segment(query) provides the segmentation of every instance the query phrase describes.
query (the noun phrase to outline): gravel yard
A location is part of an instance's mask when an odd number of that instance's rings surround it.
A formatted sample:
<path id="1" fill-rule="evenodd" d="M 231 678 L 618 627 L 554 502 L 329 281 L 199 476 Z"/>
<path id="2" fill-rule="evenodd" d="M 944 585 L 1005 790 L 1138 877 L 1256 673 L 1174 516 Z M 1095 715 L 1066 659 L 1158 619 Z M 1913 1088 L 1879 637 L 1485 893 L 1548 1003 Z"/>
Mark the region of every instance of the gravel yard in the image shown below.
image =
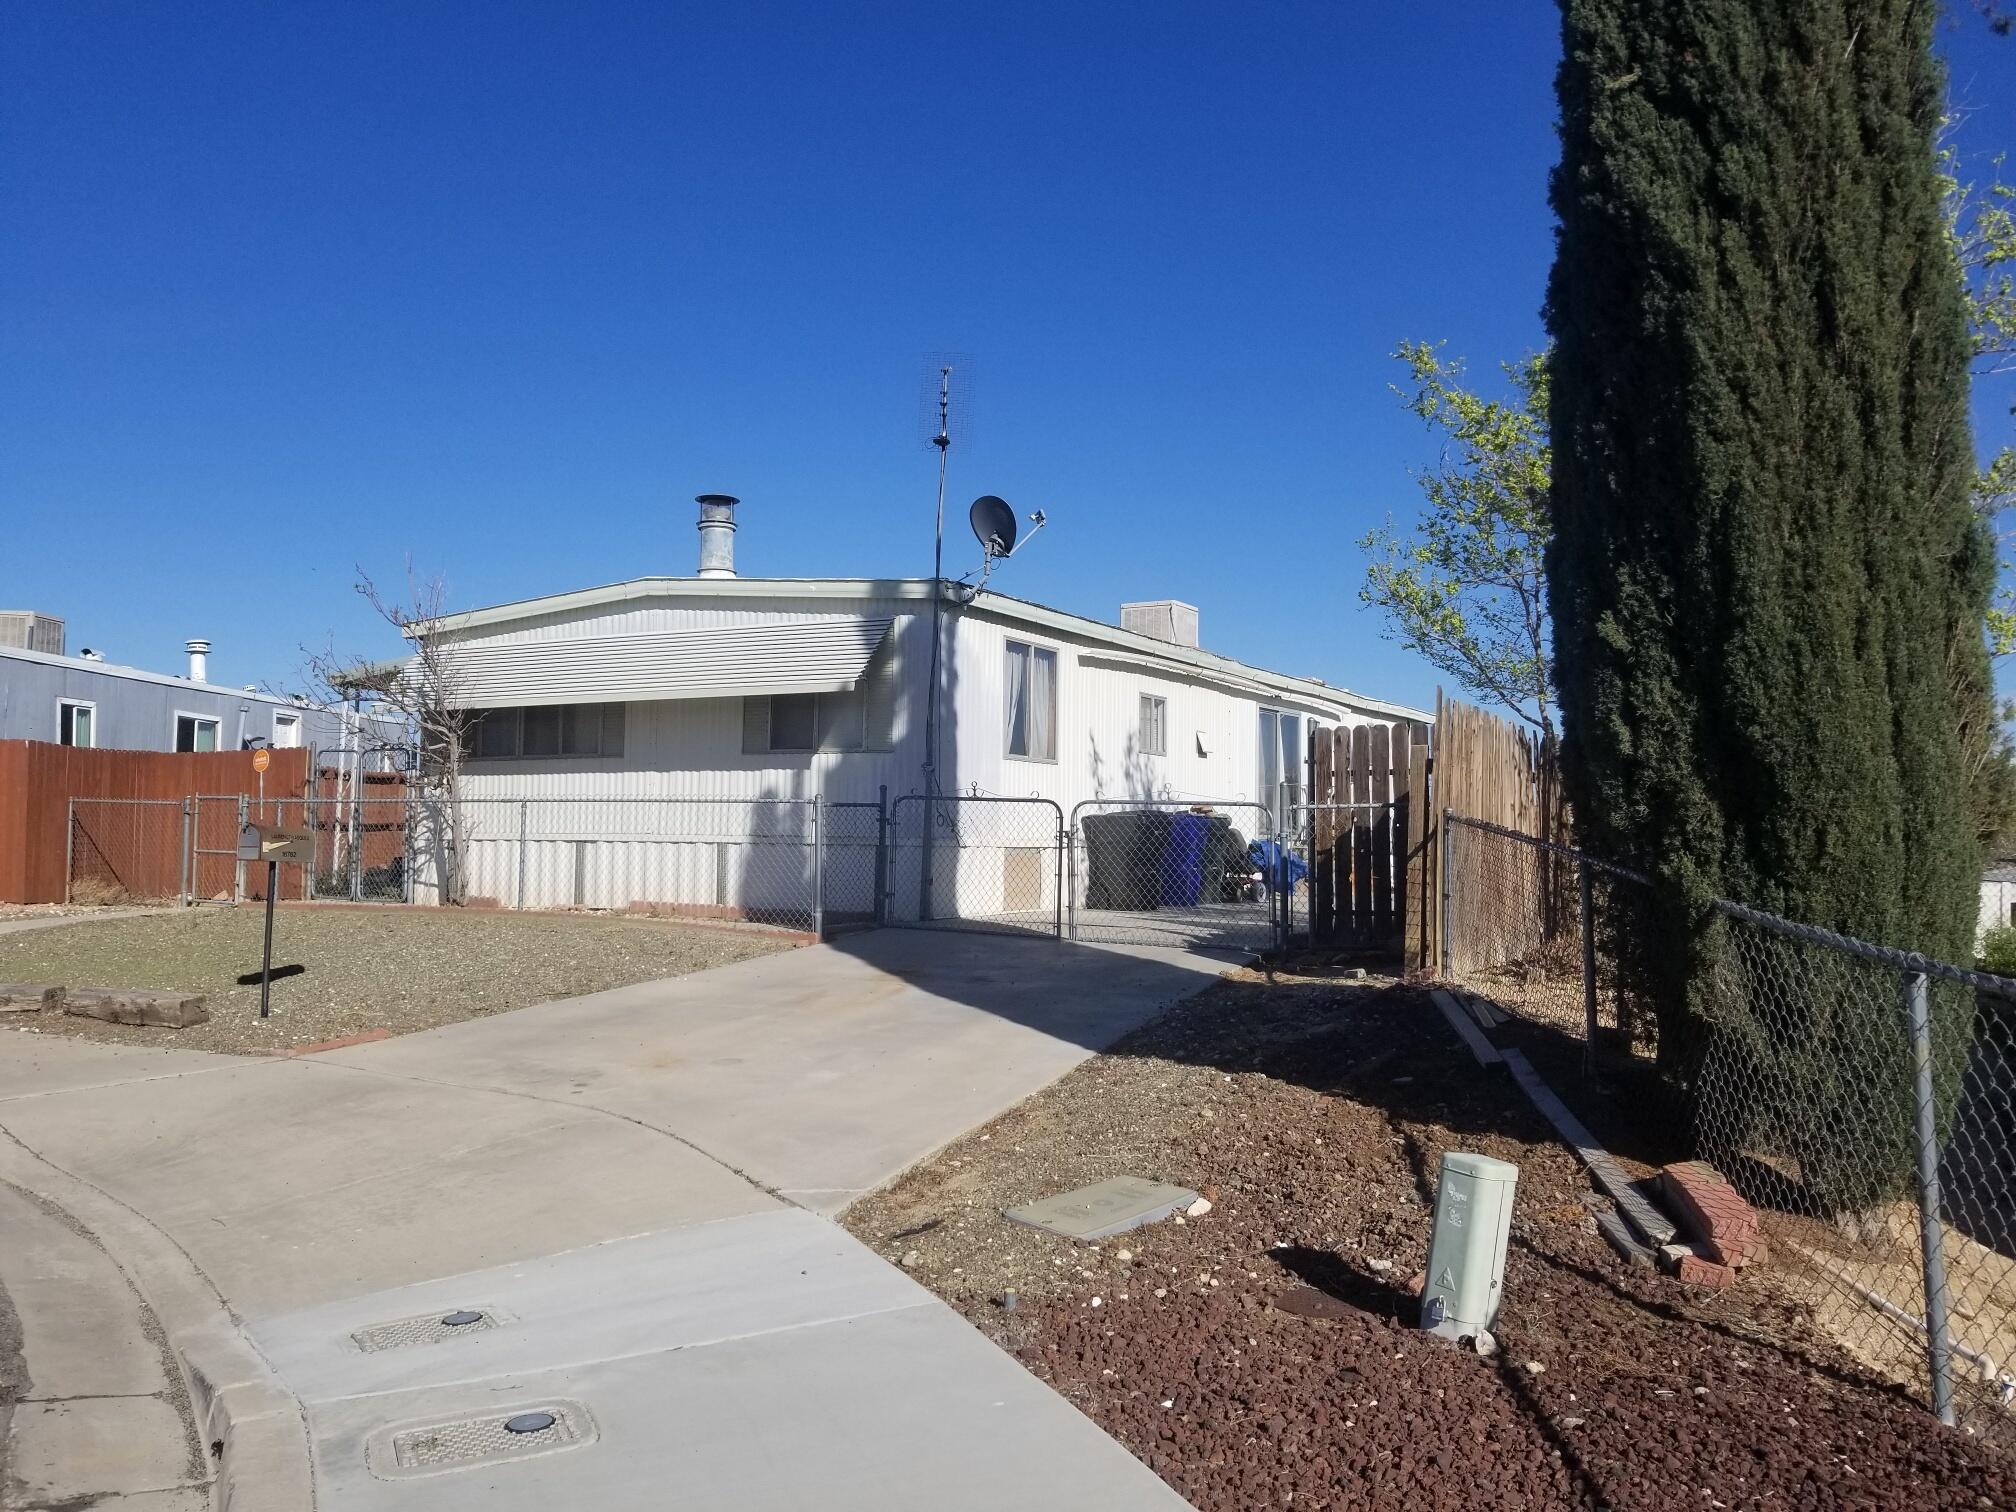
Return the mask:
<path id="1" fill-rule="evenodd" d="M 1387 982 L 1240 973 L 1184 1005 L 848 1212 L 845 1225 L 947 1300 L 1131 1449 L 1204 1512 L 1265 1507 L 1506 1509 L 2001 1508 L 2016 1505 L 2016 1468 L 2000 1449 L 1940 1427 L 1917 1404 L 1836 1349 L 1762 1271 L 1729 1292 L 1698 1292 L 1620 1261 L 1593 1230 L 1589 1181 L 1509 1081 L 1476 1068 L 1420 993 Z M 1407 1280 L 1425 1261 L 1436 1162 L 1450 1148 L 1484 1151 L 1522 1167 L 1498 1358 L 1483 1358 L 1420 1336 Z M 1186 1185 L 1214 1199 L 1213 1211 L 1083 1246 L 1005 1222 L 999 1210 L 1124 1172 Z"/>
<path id="2" fill-rule="evenodd" d="M 272 1018 L 258 1018 L 259 987 L 236 980 L 260 967 L 263 911 L 258 907 L 188 910 L 0 936 L 0 981 L 106 987 L 145 987 L 207 994 L 210 1022 L 183 1030 L 127 1027 L 59 1013 L 0 1015 L 0 1029 L 255 1055 L 380 1030 L 398 1034 L 661 977 L 680 975 L 783 949 L 792 942 L 758 930 L 701 927 L 648 919 L 452 910 L 281 908 L 275 922 L 274 965 L 306 968 L 272 982 Z"/>

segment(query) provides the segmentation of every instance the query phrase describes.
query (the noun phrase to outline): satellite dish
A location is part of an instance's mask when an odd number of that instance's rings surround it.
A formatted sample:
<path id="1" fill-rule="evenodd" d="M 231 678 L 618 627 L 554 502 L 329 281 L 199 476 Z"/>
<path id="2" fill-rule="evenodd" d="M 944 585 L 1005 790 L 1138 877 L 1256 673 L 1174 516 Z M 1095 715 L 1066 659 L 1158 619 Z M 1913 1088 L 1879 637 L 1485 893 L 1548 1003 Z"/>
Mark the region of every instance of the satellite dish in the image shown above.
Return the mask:
<path id="1" fill-rule="evenodd" d="M 989 558 L 1009 556 L 1014 551 L 1017 535 L 1017 522 L 1013 509 L 999 496 L 984 495 L 974 501 L 969 512 L 972 529 Z"/>

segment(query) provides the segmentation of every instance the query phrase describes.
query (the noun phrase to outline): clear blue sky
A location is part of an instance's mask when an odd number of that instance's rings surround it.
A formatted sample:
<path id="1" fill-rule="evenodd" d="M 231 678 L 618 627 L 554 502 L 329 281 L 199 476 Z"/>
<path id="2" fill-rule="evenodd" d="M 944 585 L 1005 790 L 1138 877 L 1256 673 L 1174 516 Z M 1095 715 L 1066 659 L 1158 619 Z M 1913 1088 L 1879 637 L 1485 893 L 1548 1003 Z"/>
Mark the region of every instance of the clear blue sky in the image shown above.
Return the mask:
<path id="1" fill-rule="evenodd" d="M 460 606 L 693 567 L 693 493 L 741 494 L 740 565 L 750 575 L 928 573 L 933 470 L 918 403 L 927 353 L 973 353 L 973 441 L 953 455 L 951 565 L 970 564 L 963 503 L 991 490 L 1053 522 L 998 581 L 1008 591 L 1108 619 L 1122 600 L 1175 595 L 1200 605 L 1208 647 L 1405 701 L 1430 698 L 1435 679 L 1358 606 L 1359 536 L 1389 511 L 1410 512 L 1433 442 L 1388 393 L 1398 339 L 1443 338 L 1483 370 L 1540 342 L 1557 25 L 1552 5 L 897 4 L 147 3 L 12 0 L 0 26 L 0 607 L 44 608 L 114 659 L 172 670 L 188 635 L 210 636 L 217 680 L 295 682 L 303 644 L 382 653 L 394 644 L 351 593 L 355 565 L 397 579 L 406 559 L 446 574 Z M 1942 30 L 1975 149 L 2016 148 L 2016 46 L 1962 13 Z"/>

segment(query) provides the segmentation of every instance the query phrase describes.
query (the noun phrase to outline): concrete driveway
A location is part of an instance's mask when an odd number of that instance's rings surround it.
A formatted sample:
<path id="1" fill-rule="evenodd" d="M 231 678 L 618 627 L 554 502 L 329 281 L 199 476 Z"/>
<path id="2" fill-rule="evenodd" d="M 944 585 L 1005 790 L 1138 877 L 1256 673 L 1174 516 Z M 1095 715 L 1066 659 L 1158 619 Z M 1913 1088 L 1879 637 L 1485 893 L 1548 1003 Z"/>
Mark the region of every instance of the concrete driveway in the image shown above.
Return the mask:
<path id="1" fill-rule="evenodd" d="M 145 1293 L 153 1271 L 172 1276 L 150 1300 L 193 1361 L 202 1436 L 228 1438 L 224 1470 L 247 1493 L 286 1481 L 287 1428 L 311 1445 L 318 1507 L 619 1506 L 675 1487 L 690 1505 L 869 1507 L 1182 1506 L 1151 1474 L 925 1292 L 822 1219 L 1209 981 L 1223 964 L 1177 953 L 1098 949 L 1037 940 L 889 931 L 298 1060 L 255 1061 L 0 1035 L 0 1175 L 154 1251 L 128 1267 Z M 554 1410 L 559 1424 L 528 1441 L 489 1432 L 502 1409 Z M 473 1332 L 445 1332 L 424 1320 L 462 1308 L 485 1315 Z M 395 1348 L 364 1348 L 375 1327 L 417 1320 Z M 462 1461 L 424 1446 L 485 1440 Z"/>

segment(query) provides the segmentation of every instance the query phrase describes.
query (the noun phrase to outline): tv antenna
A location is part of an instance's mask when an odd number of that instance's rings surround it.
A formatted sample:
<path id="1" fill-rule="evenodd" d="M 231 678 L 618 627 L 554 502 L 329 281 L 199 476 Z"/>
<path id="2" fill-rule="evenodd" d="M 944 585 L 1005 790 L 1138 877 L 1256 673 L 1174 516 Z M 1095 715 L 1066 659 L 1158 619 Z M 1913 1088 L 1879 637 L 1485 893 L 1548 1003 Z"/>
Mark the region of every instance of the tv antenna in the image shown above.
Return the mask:
<path id="1" fill-rule="evenodd" d="M 922 770 L 924 793 L 931 798 L 939 796 L 937 764 L 943 609 L 946 589 L 943 568 L 943 531 L 947 473 L 951 440 L 951 415 L 955 361 L 948 355 L 937 361 L 936 404 L 936 427 L 930 439 L 938 454 L 933 569 L 931 588 L 931 637 Z M 932 860 L 927 843 L 920 871 L 920 917 L 930 918 Z"/>

